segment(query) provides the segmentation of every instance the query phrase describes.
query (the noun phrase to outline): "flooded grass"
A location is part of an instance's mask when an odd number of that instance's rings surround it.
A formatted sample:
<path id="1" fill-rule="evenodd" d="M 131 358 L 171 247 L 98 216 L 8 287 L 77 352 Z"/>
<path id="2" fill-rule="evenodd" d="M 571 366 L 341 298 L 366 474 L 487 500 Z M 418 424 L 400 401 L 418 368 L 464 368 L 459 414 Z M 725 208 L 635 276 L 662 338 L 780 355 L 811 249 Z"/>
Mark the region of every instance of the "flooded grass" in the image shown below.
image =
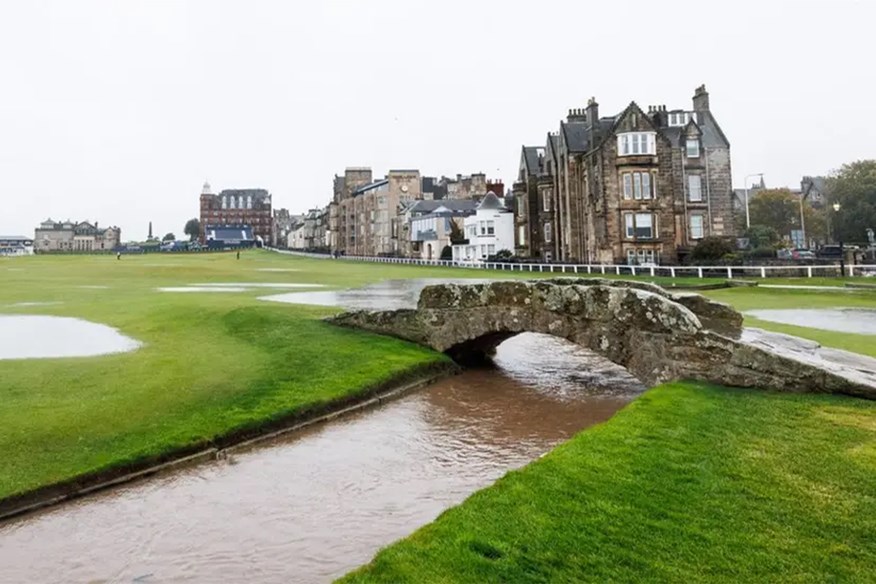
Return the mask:
<path id="1" fill-rule="evenodd" d="M 667 582 L 871 581 L 876 563 L 876 425 L 876 403 L 844 397 L 783 395 L 752 390 L 733 390 L 693 383 L 675 383 L 653 389 L 601 426 L 589 429 L 523 470 L 514 471 L 406 539 L 380 552 L 371 564 L 346 578 L 343 582 Z"/>

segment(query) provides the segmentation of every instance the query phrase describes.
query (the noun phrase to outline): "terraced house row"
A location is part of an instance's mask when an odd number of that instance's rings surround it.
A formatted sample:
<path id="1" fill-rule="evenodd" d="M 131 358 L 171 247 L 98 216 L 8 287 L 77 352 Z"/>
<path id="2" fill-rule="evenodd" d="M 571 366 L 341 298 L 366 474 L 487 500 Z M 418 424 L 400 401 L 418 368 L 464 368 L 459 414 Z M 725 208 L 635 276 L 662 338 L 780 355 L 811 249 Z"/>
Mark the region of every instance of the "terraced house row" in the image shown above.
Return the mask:
<path id="1" fill-rule="evenodd" d="M 695 90 L 691 109 L 669 109 L 665 106 L 649 106 L 646 112 L 633 101 L 620 114 L 601 118 L 595 98 L 590 100 L 586 108 L 571 110 L 557 132 L 548 133 L 545 146 L 523 146 L 517 180 L 513 187 L 515 206 L 515 254 L 547 261 L 644 264 L 681 262 L 700 239 L 709 236 L 735 237 L 735 228 L 729 142 L 711 111 L 708 93 L 703 85 Z"/>

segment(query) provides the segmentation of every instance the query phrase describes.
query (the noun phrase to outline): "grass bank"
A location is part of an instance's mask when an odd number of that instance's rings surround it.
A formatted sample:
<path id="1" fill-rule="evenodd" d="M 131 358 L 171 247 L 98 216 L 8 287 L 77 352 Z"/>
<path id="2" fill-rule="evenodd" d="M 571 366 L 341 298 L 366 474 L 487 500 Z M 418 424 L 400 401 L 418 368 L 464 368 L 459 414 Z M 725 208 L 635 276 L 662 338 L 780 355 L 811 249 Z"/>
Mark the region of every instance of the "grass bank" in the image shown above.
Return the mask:
<path id="1" fill-rule="evenodd" d="M 591 428 L 526 468 L 512 472 L 404 540 L 380 552 L 372 563 L 342 580 L 351 583 L 382 582 L 716 582 L 825 581 L 872 582 L 876 552 L 876 403 L 844 397 L 784 395 L 750 390 L 733 390 L 693 383 L 674 383 L 652 389 L 603 425 Z"/>
<path id="2" fill-rule="evenodd" d="M 136 352 L 87 358 L 0 360 L 0 500 L 82 476 L 126 468 L 144 461 L 160 460 L 166 453 L 195 448 L 233 433 L 244 433 L 282 418 L 324 410 L 328 404 L 344 402 L 412 372 L 447 361 L 444 356 L 404 342 L 329 326 L 320 320 L 334 309 L 269 303 L 256 299 L 272 291 L 263 290 L 240 293 L 161 293 L 155 288 L 205 282 L 275 282 L 351 286 L 382 277 L 365 269 L 342 270 L 324 263 L 292 272 L 264 272 L 265 268 L 291 269 L 289 259 L 251 252 L 238 261 L 231 255 L 112 257 L 83 256 L 22 258 L 0 264 L 0 314 L 42 314 L 78 317 L 112 326 L 145 344 Z"/>
<path id="3" fill-rule="evenodd" d="M 136 352 L 103 357 L 0 361 L 0 500 L 92 473 L 122 468 L 140 461 L 158 459 L 170 452 L 216 442 L 220 437 L 258 427 L 363 394 L 370 389 L 432 364 L 446 363 L 445 357 L 400 341 L 327 326 L 320 320 L 337 309 L 298 305 L 279 305 L 258 300 L 270 290 L 251 290 L 235 293 L 161 293 L 156 288 L 227 282 L 318 284 L 329 287 L 354 287 L 390 278 L 530 278 L 530 274 L 446 268 L 404 266 L 302 258 L 252 251 L 236 260 L 234 254 L 156 254 L 141 256 L 55 256 L 0 259 L 0 314 L 38 314 L 77 317 L 112 326 L 145 344 Z M 876 307 L 876 291 L 854 293 L 736 288 L 707 293 L 743 309 L 819 305 Z M 824 343 L 876 355 L 872 338 L 860 340 L 806 328 L 800 334 Z M 764 327 L 779 330 L 789 328 L 764 322 Z"/>

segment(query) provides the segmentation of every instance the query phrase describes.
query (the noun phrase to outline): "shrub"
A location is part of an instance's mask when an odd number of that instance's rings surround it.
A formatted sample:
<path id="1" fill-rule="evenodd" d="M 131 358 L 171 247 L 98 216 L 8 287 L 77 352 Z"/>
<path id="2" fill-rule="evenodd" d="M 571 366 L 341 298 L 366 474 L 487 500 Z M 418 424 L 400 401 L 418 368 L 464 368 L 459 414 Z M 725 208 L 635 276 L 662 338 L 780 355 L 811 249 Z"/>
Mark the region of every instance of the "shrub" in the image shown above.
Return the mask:
<path id="1" fill-rule="evenodd" d="M 701 240 L 698 244 L 691 252 L 690 259 L 694 261 L 709 260 L 719 260 L 727 255 L 735 253 L 735 247 L 729 240 L 719 237 L 708 237 Z"/>

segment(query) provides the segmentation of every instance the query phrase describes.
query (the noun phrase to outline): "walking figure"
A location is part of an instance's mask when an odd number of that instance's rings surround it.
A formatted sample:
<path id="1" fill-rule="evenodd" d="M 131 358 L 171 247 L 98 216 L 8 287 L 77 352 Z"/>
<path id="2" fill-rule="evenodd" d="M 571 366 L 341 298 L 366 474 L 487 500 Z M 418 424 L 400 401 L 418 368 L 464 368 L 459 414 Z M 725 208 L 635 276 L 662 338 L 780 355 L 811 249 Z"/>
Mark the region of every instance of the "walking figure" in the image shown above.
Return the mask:
<path id="1" fill-rule="evenodd" d="M 236 254 L 236 259 L 239 260 L 240 258 L 240 251 L 238 250 Z"/>

